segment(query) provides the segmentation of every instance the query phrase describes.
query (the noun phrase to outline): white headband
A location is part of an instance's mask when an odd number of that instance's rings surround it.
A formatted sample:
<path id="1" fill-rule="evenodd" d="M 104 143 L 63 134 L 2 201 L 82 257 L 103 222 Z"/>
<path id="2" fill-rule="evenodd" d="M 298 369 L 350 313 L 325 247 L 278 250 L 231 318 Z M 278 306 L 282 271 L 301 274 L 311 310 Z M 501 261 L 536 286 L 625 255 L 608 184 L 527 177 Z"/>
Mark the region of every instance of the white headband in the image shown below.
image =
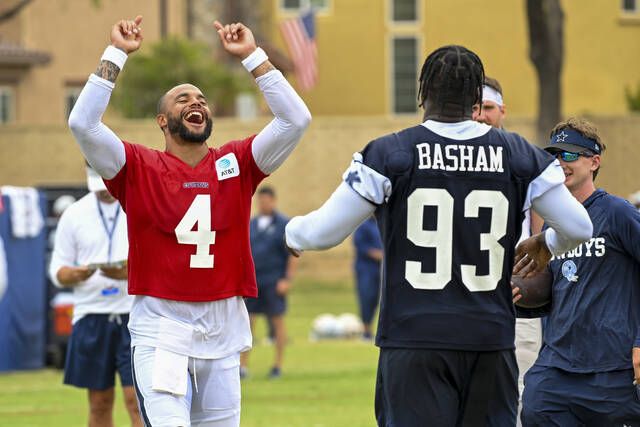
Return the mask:
<path id="1" fill-rule="evenodd" d="M 503 99 L 501 94 L 493 88 L 486 85 L 483 85 L 483 93 L 482 100 L 485 101 L 491 101 L 495 103 L 500 106 L 503 106 Z"/>

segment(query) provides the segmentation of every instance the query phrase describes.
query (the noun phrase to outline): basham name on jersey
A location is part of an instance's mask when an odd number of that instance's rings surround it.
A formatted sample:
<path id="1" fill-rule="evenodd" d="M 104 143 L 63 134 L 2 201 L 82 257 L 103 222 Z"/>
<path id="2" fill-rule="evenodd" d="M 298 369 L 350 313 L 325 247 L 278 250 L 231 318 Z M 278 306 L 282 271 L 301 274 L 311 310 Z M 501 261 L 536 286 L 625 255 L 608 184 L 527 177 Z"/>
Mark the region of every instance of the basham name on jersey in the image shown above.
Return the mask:
<path id="1" fill-rule="evenodd" d="M 429 143 L 422 143 L 415 146 L 418 151 L 419 169 L 430 169 L 447 171 L 476 172 L 484 172 L 503 173 L 503 147 L 499 146 L 466 145 L 458 144 L 448 144 L 443 146 L 438 143 L 433 144 Z"/>

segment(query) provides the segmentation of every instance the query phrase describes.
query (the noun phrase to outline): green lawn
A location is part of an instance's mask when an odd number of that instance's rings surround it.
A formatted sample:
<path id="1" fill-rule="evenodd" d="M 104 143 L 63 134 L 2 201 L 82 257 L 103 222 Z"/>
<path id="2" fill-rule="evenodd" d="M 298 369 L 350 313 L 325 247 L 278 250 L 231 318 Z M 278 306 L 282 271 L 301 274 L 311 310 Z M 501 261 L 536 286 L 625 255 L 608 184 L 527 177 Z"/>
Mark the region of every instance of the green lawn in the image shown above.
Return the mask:
<path id="1" fill-rule="evenodd" d="M 243 382 L 242 426 L 297 427 L 354 427 L 375 425 L 373 413 L 373 401 L 377 352 L 372 344 L 359 341 L 310 342 L 308 338 L 311 322 L 316 315 L 326 312 L 337 314 L 344 312 L 356 312 L 355 295 L 349 283 L 314 283 L 305 281 L 297 284 L 291 296 L 288 323 L 291 342 L 288 348 L 282 378 L 274 381 L 266 379 L 272 361 L 273 347 L 260 344 L 265 333 L 264 322 L 259 322 L 256 335 L 258 343 L 251 355 L 249 378 Z M 82 426 L 87 424 L 87 407 L 85 391 L 61 385 L 61 372 L 51 370 L 0 375 L 0 426 Z M 128 421 L 119 393 L 116 409 L 116 426 L 127 426 Z"/>

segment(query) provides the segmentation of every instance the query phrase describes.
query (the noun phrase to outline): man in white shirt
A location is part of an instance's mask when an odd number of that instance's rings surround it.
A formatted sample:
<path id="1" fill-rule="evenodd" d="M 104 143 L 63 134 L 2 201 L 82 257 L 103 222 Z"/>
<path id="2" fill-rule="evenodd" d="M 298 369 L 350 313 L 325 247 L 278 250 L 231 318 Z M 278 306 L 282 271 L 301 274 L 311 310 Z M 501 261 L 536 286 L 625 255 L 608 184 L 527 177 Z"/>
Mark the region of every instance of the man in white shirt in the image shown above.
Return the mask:
<path id="1" fill-rule="evenodd" d="M 108 192 L 101 178 L 91 169 L 87 168 L 89 193 L 69 207 L 61 216 L 56 233 L 54 249 L 49 271 L 52 280 L 57 287 L 73 289 L 74 303 L 73 329 L 68 348 L 65 366 L 64 383 L 88 389 L 90 412 L 89 426 L 113 426 L 112 418 L 115 372 L 119 373 L 125 398 L 125 402 L 133 426 L 142 426 L 138 412 L 131 371 L 130 335 L 127 326 L 133 299 L 127 292 L 127 257 L 128 247 L 126 217 L 119 204 Z"/>

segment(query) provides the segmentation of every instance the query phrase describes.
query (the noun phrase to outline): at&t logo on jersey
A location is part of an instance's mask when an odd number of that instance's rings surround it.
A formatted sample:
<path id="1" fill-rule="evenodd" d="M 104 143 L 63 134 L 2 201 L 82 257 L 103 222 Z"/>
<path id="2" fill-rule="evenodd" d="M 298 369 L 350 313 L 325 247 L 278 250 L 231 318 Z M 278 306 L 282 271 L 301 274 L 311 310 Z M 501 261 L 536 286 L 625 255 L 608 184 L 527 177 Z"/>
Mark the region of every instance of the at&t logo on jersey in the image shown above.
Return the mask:
<path id="1" fill-rule="evenodd" d="M 238 162 L 236 157 L 234 153 L 230 153 L 218 159 L 215 164 L 218 178 L 219 181 L 222 180 L 238 176 L 240 174 Z"/>

